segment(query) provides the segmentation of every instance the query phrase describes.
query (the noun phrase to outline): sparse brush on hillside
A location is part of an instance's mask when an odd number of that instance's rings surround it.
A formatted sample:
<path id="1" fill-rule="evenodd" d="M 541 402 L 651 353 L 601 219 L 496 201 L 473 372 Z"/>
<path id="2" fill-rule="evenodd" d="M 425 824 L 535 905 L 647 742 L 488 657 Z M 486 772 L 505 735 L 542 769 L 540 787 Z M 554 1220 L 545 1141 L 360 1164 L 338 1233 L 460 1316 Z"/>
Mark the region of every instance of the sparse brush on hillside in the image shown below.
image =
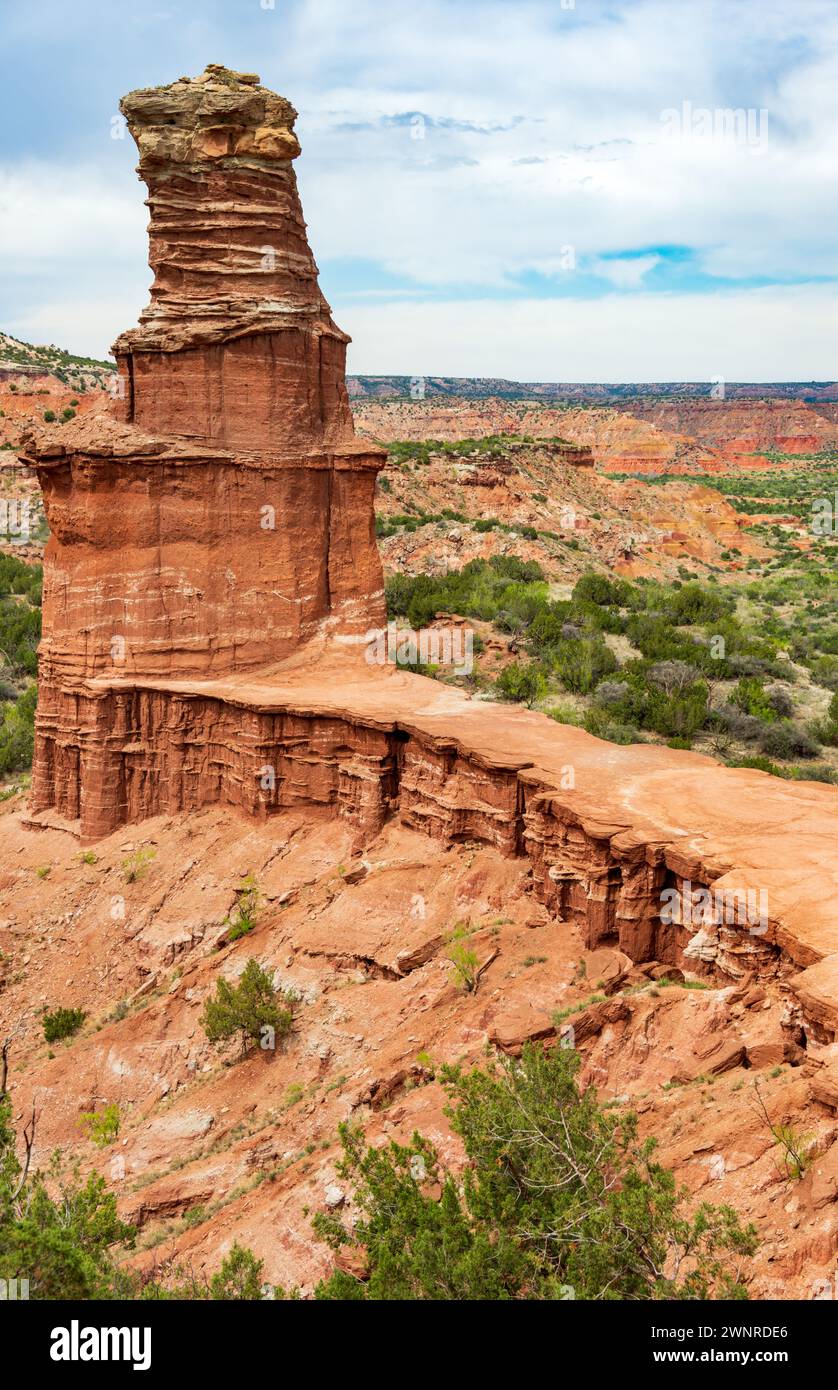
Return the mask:
<path id="1" fill-rule="evenodd" d="M 362 1279 L 339 1269 L 316 1290 L 318 1300 L 696 1299 L 746 1297 L 745 1261 L 757 1248 L 754 1228 L 742 1226 L 733 1209 L 702 1204 L 689 1217 L 685 1211 L 686 1191 L 677 1189 L 672 1174 L 654 1161 L 654 1141 L 638 1139 L 636 1117 L 601 1108 L 592 1089 L 581 1093 L 576 1083 L 579 1055 L 568 1049 L 527 1046 L 520 1060 L 501 1058 L 469 1073 L 448 1066 L 441 1072 L 450 1097 L 452 1126 L 463 1142 L 469 1164 L 459 1177 L 445 1168 L 431 1142 L 416 1133 L 409 1145 L 366 1146 L 362 1131 L 346 1123 L 340 1129 L 343 1151 L 339 1174 L 353 1185 L 358 1218 L 350 1230 L 334 1215 L 317 1214 L 314 1228 L 336 1251 L 348 1246 L 367 1271 Z"/>
<path id="2" fill-rule="evenodd" d="M 209 1042 L 224 1042 L 238 1034 L 243 1052 L 257 1042 L 264 1051 L 271 1051 L 291 1030 L 296 997 L 291 991 L 278 990 L 274 984 L 272 974 L 259 965 L 257 960 L 251 959 L 247 963 L 237 987 L 221 977 L 217 980 L 215 997 L 206 1001 L 201 1021 Z"/>
<path id="3" fill-rule="evenodd" d="M 119 1134 L 121 1123 L 121 1116 L 119 1106 L 115 1103 L 109 1103 L 100 1110 L 83 1113 L 80 1118 L 80 1126 L 86 1134 L 99 1147 L 104 1148 L 115 1142 Z"/>
<path id="4" fill-rule="evenodd" d="M 60 1007 L 53 1011 L 45 1013 L 43 1017 L 43 1026 L 45 1039 L 49 1043 L 73 1036 L 81 1027 L 87 1016 L 83 1009 Z"/>
<path id="5" fill-rule="evenodd" d="M 402 463 L 409 462 L 421 465 L 429 465 L 432 455 L 451 456 L 458 458 L 468 458 L 478 456 L 493 458 L 504 457 L 510 444 L 521 443 L 533 445 L 562 444 L 568 450 L 582 450 L 582 446 L 572 444 L 555 435 L 536 438 L 526 434 L 495 434 L 481 437 L 456 440 L 445 440 L 427 439 L 418 441 L 392 440 L 385 444 L 391 462 Z"/>
<path id="6" fill-rule="evenodd" d="M 808 600 L 820 629 L 803 653 L 800 649 L 800 626 L 784 623 L 768 602 L 757 623 L 740 612 L 738 591 L 693 581 L 629 581 L 590 571 L 580 577 L 569 599 L 551 599 L 539 564 L 496 555 L 440 576 L 393 575 L 387 582 L 388 615 L 420 629 L 442 611 L 487 621 L 512 638 L 516 659 L 501 669 L 493 683 L 496 698 L 551 709 L 563 690 L 586 702 L 573 718 L 595 736 L 623 745 L 642 740 L 648 733 L 676 747 L 689 748 L 702 736 L 703 748 L 739 766 L 750 751 L 733 745 L 756 743 L 765 770 L 780 776 L 838 780 L 838 769 L 813 762 L 821 748 L 838 747 L 838 715 L 800 722 L 792 686 L 798 678 L 783 649 L 810 665 L 813 678 L 829 689 L 838 688 L 838 636 L 824 627 L 833 608 Z M 808 594 L 833 595 L 831 580 L 814 572 L 803 579 Z M 747 584 L 748 599 L 763 598 L 762 582 Z M 616 655 L 614 638 L 629 644 L 629 657 Z M 726 695 L 717 693 L 722 682 L 732 683 Z"/>
<path id="7" fill-rule="evenodd" d="M 38 1119 L 34 1105 L 19 1138 L 24 1158 L 18 1159 L 18 1139 L 13 1122 L 13 1107 L 8 1087 L 9 1059 L 14 1033 L 0 1045 L 0 1279 L 28 1281 L 28 1297 L 35 1299 L 97 1299 L 119 1295 L 120 1279 L 114 1257 L 116 1252 L 133 1246 L 135 1231 L 118 1217 L 115 1197 L 107 1190 L 103 1177 L 91 1174 L 83 1183 L 76 1173 L 67 1178 L 56 1155 L 45 1173 L 31 1166 Z"/>
<path id="8" fill-rule="evenodd" d="M 253 874 L 248 874 L 243 880 L 239 890 L 235 907 L 226 920 L 227 932 L 227 940 L 230 944 L 253 931 L 255 926 L 261 903 L 261 894 L 257 880 Z"/>
<path id="9" fill-rule="evenodd" d="M 131 853 L 122 863 L 122 871 L 127 882 L 131 883 L 142 879 L 156 857 L 156 850 L 150 847 L 143 847 Z"/>
<path id="10" fill-rule="evenodd" d="M 115 371 L 115 363 L 71 353 L 54 345 L 34 345 L 14 338 L 7 334 L 0 333 L 0 363 L 17 366 L 29 372 L 48 373 L 84 392 L 89 386 L 103 387 Z"/>
<path id="11" fill-rule="evenodd" d="M 17 1280 L 15 1297 L 36 1300 L 94 1300 L 209 1299 L 219 1301 L 256 1300 L 266 1296 L 262 1280 L 262 1264 L 251 1251 L 235 1243 L 217 1272 L 208 1279 L 168 1267 L 147 1274 L 124 1268 L 118 1261 L 135 1246 L 136 1229 L 119 1218 L 115 1198 L 101 1176 L 92 1174 L 83 1182 L 75 1170 L 68 1176 L 59 1153 L 55 1153 L 46 1172 L 32 1166 L 38 1115 L 34 1106 L 19 1136 L 15 1131 L 9 1086 L 10 1056 L 16 1032 L 0 1040 L 0 1277 L 7 1289 Z"/>

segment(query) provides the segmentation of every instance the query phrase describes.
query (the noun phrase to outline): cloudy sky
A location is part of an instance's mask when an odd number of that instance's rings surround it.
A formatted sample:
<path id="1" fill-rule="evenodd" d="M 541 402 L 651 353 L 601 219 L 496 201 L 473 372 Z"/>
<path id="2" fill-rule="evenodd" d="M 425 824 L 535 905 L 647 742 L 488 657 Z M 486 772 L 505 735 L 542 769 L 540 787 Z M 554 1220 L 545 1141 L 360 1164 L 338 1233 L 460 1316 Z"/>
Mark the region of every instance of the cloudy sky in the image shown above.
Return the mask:
<path id="1" fill-rule="evenodd" d="M 321 282 L 339 323 L 353 336 L 349 369 L 372 373 L 494 375 L 523 380 L 781 380 L 838 378 L 838 4 L 831 0 L 352 0 L 41 0 L 0 0 L 0 329 L 100 357 L 147 299 L 145 215 L 131 138 L 113 139 L 118 98 L 131 88 L 161 84 L 215 62 L 254 72 L 295 103 L 303 153 L 296 166 Z"/>

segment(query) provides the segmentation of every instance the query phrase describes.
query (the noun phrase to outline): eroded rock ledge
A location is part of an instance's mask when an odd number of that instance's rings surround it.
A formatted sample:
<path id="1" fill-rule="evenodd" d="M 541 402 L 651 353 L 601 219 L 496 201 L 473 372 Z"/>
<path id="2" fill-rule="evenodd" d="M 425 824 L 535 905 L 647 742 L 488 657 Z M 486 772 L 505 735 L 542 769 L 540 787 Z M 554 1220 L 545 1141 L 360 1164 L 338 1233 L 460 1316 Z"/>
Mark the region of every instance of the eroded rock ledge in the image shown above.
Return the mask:
<path id="1" fill-rule="evenodd" d="M 831 1043 L 838 1032 L 838 927 L 833 904 L 838 884 L 838 794 L 827 785 L 781 782 L 757 771 L 726 769 L 699 755 L 652 746 L 616 747 L 536 714 L 473 700 L 425 678 L 367 666 L 356 652 L 337 656 L 321 650 L 252 676 L 200 683 L 92 681 L 74 698 L 41 703 L 39 750 L 33 785 L 34 810 L 71 820 L 85 841 L 108 835 L 121 824 L 216 804 L 228 804 L 264 821 L 292 806 L 322 806 L 353 825 L 360 849 L 391 816 L 444 842 L 471 841 L 491 844 L 502 854 L 528 857 L 537 894 L 553 917 L 578 925 L 586 947 L 616 946 L 636 963 L 655 960 L 706 979 L 797 978 L 789 996 L 789 1033 Z M 704 889 L 713 891 L 712 911 L 664 910 L 667 900 Z M 800 1009 L 811 977 L 818 1007 Z"/>

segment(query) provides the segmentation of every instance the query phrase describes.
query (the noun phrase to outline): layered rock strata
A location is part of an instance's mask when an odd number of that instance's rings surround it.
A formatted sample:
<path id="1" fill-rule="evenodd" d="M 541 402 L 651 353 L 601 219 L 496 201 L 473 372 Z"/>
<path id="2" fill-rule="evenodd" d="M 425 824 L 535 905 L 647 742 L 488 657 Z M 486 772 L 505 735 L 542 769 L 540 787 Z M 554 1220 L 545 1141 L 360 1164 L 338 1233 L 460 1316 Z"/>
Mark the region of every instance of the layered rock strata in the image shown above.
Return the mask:
<path id="1" fill-rule="evenodd" d="M 123 104 L 149 190 L 154 287 L 140 326 L 115 344 L 123 390 L 112 419 L 77 420 L 56 441 L 31 437 L 27 453 L 39 472 L 52 535 L 47 554 L 33 809 L 91 841 L 148 816 L 225 804 L 264 820 L 293 805 L 318 806 L 351 822 L 359 848 L 392 816 L 443 841 L 477 841 L 530 861 L 533 889 L 555 919 L 577 924 L 587 947 L 613 946 L 631 957 L 730 980 L 800 971 L 789 1005 L 789 1029 L 830 1043 L 838 1024 L 830 1009 L 800 1011 L 799 999 L 823 997 L 823 974 L 838 957 L 838 791 L 720 767 L 699 755 L 646 746 L 618 748 L 526 711 L 478 702 L 426 679 L 364 662 L 357 639 L 383 621 L 381 572 L 374 541 L 372 493 L 383 451 L 353 438 L 343 379 L 344 338 L 331 321 L 308 249 L 291 164 L 297 152 L 292 109 L 251 78 L 212 67 L 199 79 L 130 95 Z M 692 913 L 693 892 L 711 899 Z"/>
<path id="2" fill-rule="evenodd" d="M 120 378 L 111 416 L 79 419 L 51 440 L 43 432 L 28 437 L 25 455 L 37 468 L 52 537 L 45 558 L 44 622 L 33 790 L 35 808 L 56 806 L 66 815 L 80 814 L 89 831 L 121 814 L 118 795 L 99 771 L 115 728 L 87 718 L 84 691 L 91 678 L 214 677 L 273 663 L 315 638 L 350 639 L 383 619 L 382 573 L 375 543 L 372 496 L 384 454 L 376 445 L 355 440 L 344 382 L 346 335 L 334 326 L 306 237 L 292 162 L 299 152 L 292 106 L 250 76 L 213 66 L 198 78 L 129 94 L 120 105 L 140 153 L 139 173 L 149 187 L 151 300 L 138 326 L 114 344 Z"/>

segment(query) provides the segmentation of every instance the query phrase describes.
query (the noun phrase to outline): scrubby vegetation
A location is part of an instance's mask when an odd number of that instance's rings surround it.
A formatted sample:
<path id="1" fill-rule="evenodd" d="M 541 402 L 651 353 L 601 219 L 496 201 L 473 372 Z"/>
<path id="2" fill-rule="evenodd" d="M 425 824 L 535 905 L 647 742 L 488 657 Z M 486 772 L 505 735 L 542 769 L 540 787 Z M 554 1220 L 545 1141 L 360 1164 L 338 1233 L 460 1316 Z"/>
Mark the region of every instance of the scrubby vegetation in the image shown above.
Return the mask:
<path id="1" fill-rule="evenodd" d="M 0 554 L 0 675 L 5 681 L 35 676 L 37 671 L 37 648 L 41 633 L 41 620 L 40 609 L 42 586 L 42 566 L 24 564 L 14 557 Z"/>
<path id="2" fill-rule="evenodd" d="M 837 781 L 830 751 L 838 745 L 838 705 L 832 705 L 819 721 L 798 715 L 794 689 L 799 680 L 798 663 L 808 667 L 811 681 L 838 691 L 838 633 L 832 605 L 812 596 L 832 594 L 832 579 L 816 569 L 795 580 L 795 594 L 804 598 L 811 625 L 781 617 L 782 581 L 767 579 L 723 587 L 716 582 L 639 580 L 634 583 L 589 571 L 578 580 L 569 599 L 551 599 L 539 564 L 497 555 L 438 577 L 394 575 L 387 583 L 388 615 L 421 629 L 442 611 L 491 622 L 497 631 L 510 635 L 519 652 L 498 676 L 491 693 L 497 698 L 550 709 L 562 691 L 582 700 L 576 721 L 596 736 L 623 744 L 652 737 L 688 749 L 698 740 L 705 749 L 737 765 L 753 765 L 779 775 Z"/>
<path id="3" fill-rule="evenodd" d="M 272 975 L 254 959 L 249 959 L 237 987 L 222 978 L 217 979 L 215 997 L 206 1001 L 201 1021 L 209 1042 L 222 1042 L 239 1035 L 243 1052 L 256 1043 L 268 1052 L 291 1031 L 296 997 L 292 992 L 275 988 Z"/>
<path id="4" fill-rule="evenodd" d="M 418 441 L 388 441 L 386 447 L 390 460 L 398 465 L 409 464 L 429 465 L 432 455 L 449 455 L 456 459 L 491 458 L 504 458 L 510 445 L 516 443 L 537 446 L 559 444 L 569 450 L 582 448 L 556 436 L 535 437 L 527 434 L 495 434 L 487 436 L 450 441 L 430 439 Z"/>
<path id="5" fill-rule="evenodd" d="M 6 334 L 0 334 L 0 360 L 7 364 L 12 364 L 27 368 L 36 368 L 39 373 L 49 373 L 82 392 L 92 386 L 104 387 L 116 369 L 114 363 L 70 353 L 53 345 L 34 345 L 14 338 Z M 15 389 L 16 384 L 12 383 L 11 389 Z"/>
<path id="6" fill-rule="evenodd" d="M 694 1299 L 744 1297 L 743 1262 L 756 1248 L 755 1230 L 741 1225 L 733 1209 L 702 1204 L 691 1217 L 684 1213 L 685 1192 L 678 1189 L 671 1173 L 654 1161 L 654 1140 L 639 1140 L 635 1115 L 602 1108 L 591 1087 L 581 1094 L 576 1079 L 580 1058 L 570 1049 L 527 1046 L 520 1061 L 503 1057 L 469 1073 L 447 1066 L 441 1073 L 449 1095 L 451 1124 L 464 1143 L 468 1164 L 461 1177 L 446 1169 L 433 1145 L 417 1132 L 409 1145 L 366 1146 L 362 1131 L 346 1123 L 340 1129 L 343 1151 L 340 1175 L 353 1185 L 358 1218 L 350 1230 L 335 1215 L 317 1215 L 314 1228 L 336 1251 L 348 1246 L 367 1271 L 363 1279 L 339 1269 L 316 1289 L 316 1297 L 325 1300 Z"/>
<path id="7" fill-rule="evenodd" d="M 37 649 L 41 633 L 42 566 L 26 564 L 13 556 L 0 554 L 0 779 L 24 771 L 31 765 L 34 735 L 34 720 L 37 692 L 33 679 L 37 673 Z"/>
<path id="8" fill-rule="evenodd" d="M 31 766 L 34 744 L 34 718 L 37 699 L 37 688 L 33 683 L 16 702 L 7 701 L 0 704 L 0 778 L 23 771 Z"/>
<path id="9" fill-rule="evenodd" d="M 150 847 L 141 847 L 128 855 L 122 863 L 122 871 L 127 883 L 132 883 L 142 879 L 156 857 L 156 850 Z"/>
<path id="10" fill-rule="evenodd" d="M 72 1036 L 80 1029 L 87 1016 L 83 1009 L 60 1007 L 51 1012 L 47 1010 L 43 1017 L 43 1025 L 45 1040 L 50 1043 Z"/>
<path id="11" fill-rule="evenodd" d="M 0 1278 L 18 1299 L 46 1300 L 165 1299 L 253 1300 L 263 1298 L 262 1264 L 250 1250 L 235 1245 L 210 1280 L 176 1268 L 139 1274 L 119 1263 L 135 1246 L 136 1230 L 118 1217 L 116 1198 L 99 1174 L 82 1181 L 77 1171 L 68 1174 L 57 1152 L 45 1172 L 32 1167 L 37 1120 L 34 1109 L 19 1137 L 14 1129 L 12 1099 L 7 1087 L 9 1040 L 5 1040 L 0 1061 Z M 100 1130 L 108 1144 L 118 1133 L 118 1108 L 109 1106 Z"/>
<path id="12" fill-rule="evenodd" d="M 83 1113 L 80 1119 L 80 1125 L 90 1139 L 99 1147 L 104 1148 L 115 1142 L 119 1134 L 121 1123 L 121 1116 L 119 1106 L 114 1103 L 109 1103 L 100 1110 Z"/>
<path id="13" fill-rule="evenodd" d="M 537 562 L 525 562 L 509 556 L 493 556 L 490 561 L 473 560 L 460 571 L 452 571 L 440 577 L 395 575 L 386 582 L 388 616 L 392 617 L 405 616 L 412 627 L 421 628 L 431 621 L 437 611 L 455 612 L 465 617 L 471 616 L 493 621 L 501 631 L 524 631 L 547 601 L 548 588 L 543 570 Z"/>
<path id="14" fill-rule="evenodd" d="M 231 943 L 251 933 L 255 926 L 261 903 L 261 894 L 258 883 L 254 875 L 250 874 L 243 879 L 234 909 L 226 920 L 227 930 L 227 941 Z"/>

